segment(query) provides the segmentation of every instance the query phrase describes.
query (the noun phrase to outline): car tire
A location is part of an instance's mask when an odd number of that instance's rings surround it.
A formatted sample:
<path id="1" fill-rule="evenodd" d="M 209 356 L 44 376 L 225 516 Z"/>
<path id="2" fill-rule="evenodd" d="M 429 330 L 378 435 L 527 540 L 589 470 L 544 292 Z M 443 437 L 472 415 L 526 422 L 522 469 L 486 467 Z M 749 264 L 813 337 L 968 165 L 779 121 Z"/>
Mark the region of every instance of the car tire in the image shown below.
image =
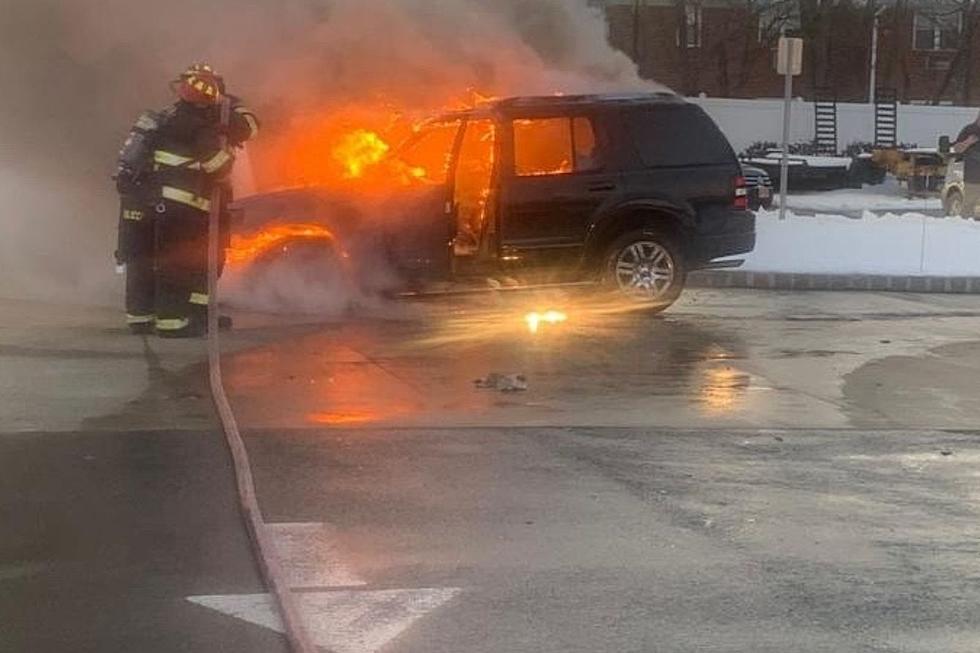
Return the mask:
<path id="1" fill-rule="evenodd" d="M 642 229 L 626 233 L 615 240 L 609 247 L 603 263 L 602 276 L 603 286 L 608 290 L 643 305 L 656 312 L 663 311 L 674 303 L 683 291 L 687 277 L 687 265 L 681 250 L 675 238 L 664 232 L 651 229 Z"/>
<path id="2" fill-rule="evenodd" d="M 963 195 L 957 190 L 950 190 L 947 195 L 944 201 L 944 214 L 949 217 L 963 216 Z"/>

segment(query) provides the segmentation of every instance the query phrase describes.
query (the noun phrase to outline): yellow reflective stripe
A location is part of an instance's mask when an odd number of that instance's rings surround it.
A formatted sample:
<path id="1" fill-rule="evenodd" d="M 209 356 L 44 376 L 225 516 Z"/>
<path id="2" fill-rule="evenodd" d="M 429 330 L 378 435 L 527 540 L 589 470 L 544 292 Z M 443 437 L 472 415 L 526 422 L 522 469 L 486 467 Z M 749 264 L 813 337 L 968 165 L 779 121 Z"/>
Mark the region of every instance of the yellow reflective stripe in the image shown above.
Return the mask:
<path id="1" fill-rule="evenodd" d="M 174 331 L 186 328 L 190 325 L 190 320 L 186 318 L 179 319 L 157 319 L 155 325 L 158 330 L 169 331 Z"/>
<path id="2" fill-rule="evenodd" d="M 256 119 L 249 109 L 245 107 L 236 107 L 235 112 L 243 117 L 248 124 L 251 132 L 250 138 L 254 138 L 259 132 L 259 126 Z"/>
<path id="3" fill-rule="evenodd" d="M 170 152 L 157 149 L 154 153 L 154 162 L 162 165 L 173 166 L 173 167 L 186 166 L 193 163 L 190 168 L 199 167 L 200 164 L 195 163 L 193 158 L 180 155 Z"/>
<path id="4" fill-rule="evenodd" d="M 227 150 L 221 150 L 210 159 L 200 164 L 201 168 L 206 172 L 213 173 L 221 168 L 233 159 L 232 155 Z"/>
<path id="5" fill-rule="evenodd" d="M 209 304 L 209 295 L 202 293 L 191 293 L 189 301 L 191 304 L 198 305 L 203 305 L 205 306 Z"/>
<path id="6" fill-rule="evenodd" d="M 127 314 L 126 319 L 128 324 L 132 325 L 135 324 L 146 324 L 151 323 L 155 321 L 155 316 L 151 314 L 149 315 L 139 315 Z"/>
<path id="7" fill-rule="evenodd" d="M 210 211 L 211 203 L 209 199 L 198 196 L 188 191 L 167 186 L 163 186 L 161 193 L 164 198 L 196 208 L 203 211 Z"/>

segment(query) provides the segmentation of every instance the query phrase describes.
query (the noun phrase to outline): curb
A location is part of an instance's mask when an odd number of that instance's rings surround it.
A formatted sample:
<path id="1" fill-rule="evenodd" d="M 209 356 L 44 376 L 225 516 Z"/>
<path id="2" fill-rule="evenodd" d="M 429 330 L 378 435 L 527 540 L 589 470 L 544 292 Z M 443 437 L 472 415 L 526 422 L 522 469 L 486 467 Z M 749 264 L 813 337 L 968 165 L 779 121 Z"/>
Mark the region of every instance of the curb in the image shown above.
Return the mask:
<path id="1" fill-rule="evenodd" d="M 746 288 L 776 290 L 860 291 L 969 294 L 980 294 L 980 277 L 953 277 L 931 276 L 845 274 L 821 274 L 799 273 L 758 272 L 731 270 L 703 270 L 692 272 L 689 277 L 688 286 L 694 288 Z"/>

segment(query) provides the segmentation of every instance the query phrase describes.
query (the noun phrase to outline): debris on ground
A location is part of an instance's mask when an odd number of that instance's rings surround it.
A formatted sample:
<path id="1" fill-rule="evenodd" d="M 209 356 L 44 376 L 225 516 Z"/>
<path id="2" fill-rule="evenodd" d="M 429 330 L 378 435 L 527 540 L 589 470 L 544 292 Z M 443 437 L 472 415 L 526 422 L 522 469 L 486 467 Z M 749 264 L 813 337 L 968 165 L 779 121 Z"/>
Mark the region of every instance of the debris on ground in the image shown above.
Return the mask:
<path id="1" fill-rule="evenodd" d="M 511 392 L 526 391 L 528 388 L 527 378 L 522 374 L 507 374 L 491 373 L 487 377 L 473 381 L 476 387 L 482 389 L 492 389 L 504 392 Z"/>

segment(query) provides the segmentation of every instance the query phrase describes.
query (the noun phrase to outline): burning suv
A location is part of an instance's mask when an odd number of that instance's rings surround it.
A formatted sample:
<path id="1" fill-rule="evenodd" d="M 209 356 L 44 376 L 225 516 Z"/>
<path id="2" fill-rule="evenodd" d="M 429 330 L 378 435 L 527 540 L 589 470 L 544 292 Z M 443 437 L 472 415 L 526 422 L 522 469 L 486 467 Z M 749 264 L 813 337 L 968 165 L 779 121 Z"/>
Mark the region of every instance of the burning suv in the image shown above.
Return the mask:
<path id="1" fill-rule="evenodd" d="M 755 247 L 755 225 L 739 164 L 726 138 L 701 108 L 671 94 L 659 94 L 524 97 L 490 101 L 468 110 L 445 114 L 420 125 L 403 145 L 392 153 L 385 174 L 407 180 L 381 199 L 311 188 L 249 198 L 239 204 L 249 223 L 263 222 L 263 215 L 308 226 L 293 230 L 294 242 L 309 238 L 346 250 L 348 244 L 369 242 L 372 253 L 381 252 L 403 281 L 402 291 L 423 293 L 430 289 L 493 287 L 527 288 L 547 284 L 590 284 L 612 290 L 662 310 L 678 299 L 690 270 L 738 265 L 740 261 L 719 259 L 749 252 Z M 290 247 L 275 247 L 276 254 Z"/>

